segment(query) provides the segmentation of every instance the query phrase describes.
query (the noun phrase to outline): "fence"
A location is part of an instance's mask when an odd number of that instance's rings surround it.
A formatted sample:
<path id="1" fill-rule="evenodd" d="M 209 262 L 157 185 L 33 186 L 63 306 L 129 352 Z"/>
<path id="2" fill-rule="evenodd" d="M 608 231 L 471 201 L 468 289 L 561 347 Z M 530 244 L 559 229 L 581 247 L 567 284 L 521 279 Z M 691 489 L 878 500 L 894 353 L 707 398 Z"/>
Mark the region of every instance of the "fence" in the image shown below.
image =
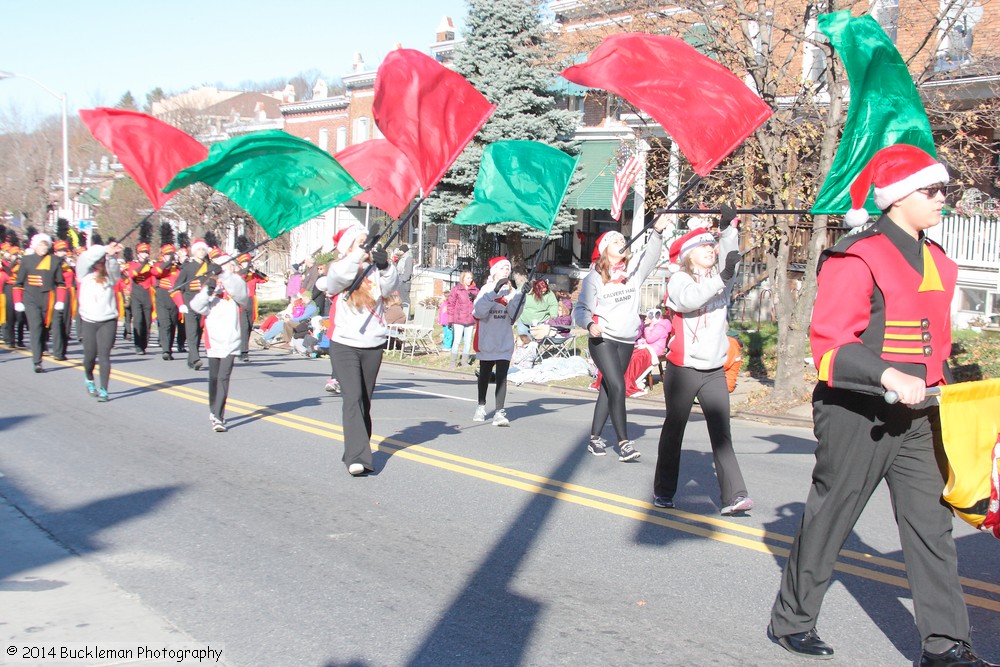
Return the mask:
<path id="1" fill-rule="evenodd" d="M 1000 219 L 995 217 L 950 215 L 942 217 L 942 223 L 928 231 L 928 235 L 943 246 L 948 256 L 961 266 L 996 269 L 1000 264 Z"/>

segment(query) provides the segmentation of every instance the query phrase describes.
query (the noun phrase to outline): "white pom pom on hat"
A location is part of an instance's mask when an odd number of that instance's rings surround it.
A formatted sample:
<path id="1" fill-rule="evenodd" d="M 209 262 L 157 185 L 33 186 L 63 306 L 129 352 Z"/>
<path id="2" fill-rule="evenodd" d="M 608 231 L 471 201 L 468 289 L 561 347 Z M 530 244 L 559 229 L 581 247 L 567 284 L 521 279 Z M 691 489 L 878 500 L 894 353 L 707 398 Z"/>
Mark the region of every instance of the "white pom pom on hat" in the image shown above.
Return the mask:
<path id="1" fill-rule="evenodd" d="M 923 150 L 909 144 L 896 144 L 881 149 L 874 155 L 852 183 L 850 189 L 852 207 L 845 216 L 845 222 L 852 227 L 860 226 L 868 220 L 869 215 L 864 206 L 869 191 L 874 185 L 874 200 L 880 210 L 886 210 L 893 204 L 919 189 L 939 183 L 947 183 L 949 179 L 947 168 Z"/>
<path id="2" fill-rule="evenodd" d="M 504 256 L 498 256 L 489 260 L 490 274 L 491 276 L 496 274 L 504 268 L 511 268 L 512 266 L 511 262 Z"/>
<path id="3" fill-rule="evenodd" d="M 345 255 L 348 252 L 355 241 L 362 233 L 367 234 L 366 230 L 356 223 L 349 223 L 337 231 L 333 238 L 336 249 L 341 256 Z"/>

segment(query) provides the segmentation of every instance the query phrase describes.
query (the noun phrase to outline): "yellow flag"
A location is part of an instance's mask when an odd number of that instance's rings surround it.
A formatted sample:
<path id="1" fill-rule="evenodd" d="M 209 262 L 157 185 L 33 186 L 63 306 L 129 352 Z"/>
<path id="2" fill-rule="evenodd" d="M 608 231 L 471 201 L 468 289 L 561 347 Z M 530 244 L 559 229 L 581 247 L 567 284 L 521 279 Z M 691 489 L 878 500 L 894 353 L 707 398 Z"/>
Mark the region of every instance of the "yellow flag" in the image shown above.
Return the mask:
<path id="1" fill-rule="evenodd" d="M 943 494 L 945 501 L 954 509 L 957 516 L 977 528 L 991 532 L 1000 539 L 997 456 L 1000 448 L 1000 379 L 946 385 L 941 388 L 940 407 L 943 443 L 948 460 L 949 478 Z"/>

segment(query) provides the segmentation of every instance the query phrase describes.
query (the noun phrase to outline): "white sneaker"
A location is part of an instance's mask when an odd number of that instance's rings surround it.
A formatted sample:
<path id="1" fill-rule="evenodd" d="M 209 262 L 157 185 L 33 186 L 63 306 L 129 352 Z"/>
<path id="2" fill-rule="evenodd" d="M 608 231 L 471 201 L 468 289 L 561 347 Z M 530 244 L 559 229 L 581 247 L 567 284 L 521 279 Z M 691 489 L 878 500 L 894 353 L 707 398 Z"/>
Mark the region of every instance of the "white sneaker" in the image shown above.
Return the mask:
<path id="1" fill-rule="evenodd" d="M 336 394 L 341 394 L 341 387 L 339 381 L 335 379 L 327 379 L 325 386 L 325 391 Z"/>
<path id="2" fill-rule="evenodd" d="M 363 465 L 359 463 L 351 463 L 348 468 L 348 472 L 353 476 L 357 476 L 361 475 L 366 471 Z"/>
<path id="3" fill-rule="evenodd" d="M 504 427 L 509 426 L 509 421 L 506 415 L 505 409 L 498 409 L 493 416 L 492 425 L 497 426 Z"/>
<path id="4" fill-rule="evenodd" d="M 486 405 L 478 405 L 475 412 L 473 417 L 473 421 L 478 422 L 486 422 Z"/>
<path id="5" fill-rule="evenodd" d="M 742 496 L 737 496 L 726 506 L 721 509 L 721 514 L 727 516 L 739 513 L 743 513 L 753 508 L 753 502 L 750 497 Z"/>
<path id="6" fill-rule="evenodd" d="M 215 432 L 226 432 L 227 428 L 224 423 L 224 420 L 218 418 L 214 415 L 211 415 L 211 419 L 212 427 Z"/>

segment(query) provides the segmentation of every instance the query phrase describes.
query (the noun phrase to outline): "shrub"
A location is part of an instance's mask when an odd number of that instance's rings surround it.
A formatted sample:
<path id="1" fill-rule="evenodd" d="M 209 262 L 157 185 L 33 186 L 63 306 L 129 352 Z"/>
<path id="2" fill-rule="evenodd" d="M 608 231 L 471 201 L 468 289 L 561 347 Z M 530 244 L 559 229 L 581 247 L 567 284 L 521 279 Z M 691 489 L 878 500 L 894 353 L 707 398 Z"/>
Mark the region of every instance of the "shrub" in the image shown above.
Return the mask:
<path id="1" fill-rule="evenodd" d="M 981 332 L 965 329 L 953 331 L 953 343 L 952 354 L 949 361 L 954 371 L 956 381 L 963 381 L 1000 378 L 1000 336 L 989 331 Z"/>

